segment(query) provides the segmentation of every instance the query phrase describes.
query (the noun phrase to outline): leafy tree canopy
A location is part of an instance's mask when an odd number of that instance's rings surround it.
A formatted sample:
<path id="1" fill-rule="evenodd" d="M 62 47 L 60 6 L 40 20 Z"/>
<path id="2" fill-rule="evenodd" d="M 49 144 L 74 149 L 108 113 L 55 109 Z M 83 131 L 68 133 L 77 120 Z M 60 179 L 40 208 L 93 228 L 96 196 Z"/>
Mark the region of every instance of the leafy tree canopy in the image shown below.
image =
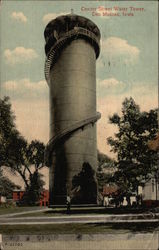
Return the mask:
<path id="1" fill-rule="evenodd" d="M 98 151 L 98 163 L 97 174 L 98 188 L 99 192 L 102 192 L 103 190 L 103 186 L 104 186 L 109 183 L 109 181 L 112 175 L 112 173 L 114 170 L 115 164 L 114 160 L 109 157 L 105 154 Z"/>
<path id="2" fill-rule="evenodd" d="M 18 189 L 21 187 L 18 185 L 16 185 L 10 180 L 5 176 L 4 177 L 1 169 L 0 170 L 0 195 L 5 196 L 8 198 L 12 198 L 12 193 L 14 189 Z"/>
<path id="3" fill-rule="evenodd" d="M 82 166 L 82 168 L 81 172 L 77 175 L 74 176 L 72 180 L 72 203 L 80 204 L 83 203 L 83 204 L 92 203 L 92 204 L 96 203 L 97 190 L 97 186 L 95 176 L 95 172 L 91 166 L 88 162 L 84 162 Z"/>
<path id="4" fill-rule="evenodd" d="M 102 171 L 102 169 L 106 168 L 110 168 L 114 167 L 114 160 L 110 158 L 110 157 L 103 153 L 101 153 L 98 149 L 98 156 L 97 154 L 98 160 L 98 171 Z"/>
<path id="5" fill-rule="evenodd" d="M 37 177 L 37 182 L 41 183 L 43 182 L 38 180 L 40 180 L 40 176 L 38 172 L 44 165 L 44 156 L 45 144 L 37 140 L 32 141 L 29 144 L 26 139 L 20 134 L 16 127 L 15 122 L 15 117 L 11 109 L 11 105 L 9 97 L 5 97 L 2 99 L 0 99 L 0 167 L 5 166 L 9 167 L 12 171 L 19 174 L 23 180 L 27 189 L 30 189 L 33 184 L 32 180 L 34 175 L 34 181 Z"/>
<path id="6" fill-rule="evenodd" d="M 4 99 L 0 99 L 0 166 L 4 165 L 8 165 L 11 164 L 15 157 L 14 158 L 14 154 L 11 154 L 10 150 L 11 146 L 13 143 L 15 138 L 19 136 L 19 132 L 16 129 L 14 121 L 15 121 L 15 117 L 12 111 L 11 110 L 11 104 L 9 98 L 10 97 L 4 97 Z"/>
<path id="7" fill-rule="evenodd" d="M 117 159 L 116 166 L 117 170 L 114 175 L 112 180 L 116 182 L 123 190 L 127 190 L 129 192 L 137 191 L 139 185 L 143 185 L 146 180 L 151 176 L 152 172 L 157 169 L 157 153 L 149 148 L 148 145 L 149 141 L 153 139 L 156 135 L 158 130 L 157 113 L 157 109 L 146 112 L 141 112 L 139 107 L 131 97 L 130 98 L 126 98 L 122 104 L 122 110 L 121 115 L 115 114 L 109 118 L 110 122 L 118 127 L 118 133 L 116 133 L 114 138 L 110 137 L 108 138 L 108 142 L 111 146 L 113 152 L 117 154 Z"/>

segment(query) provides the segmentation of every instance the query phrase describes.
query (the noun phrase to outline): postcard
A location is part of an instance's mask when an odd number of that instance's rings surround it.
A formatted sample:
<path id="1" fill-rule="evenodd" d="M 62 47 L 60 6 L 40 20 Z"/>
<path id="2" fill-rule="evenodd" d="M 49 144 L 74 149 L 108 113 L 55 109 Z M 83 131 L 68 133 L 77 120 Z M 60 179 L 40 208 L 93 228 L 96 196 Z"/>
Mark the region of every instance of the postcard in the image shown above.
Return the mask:
<path id="1" fill-rule="evenodd" d="M 0 62 L 0 249 L 30 249 L 81 250 L 85 249 L 104 250 L 129 250 L 149 249 L 154 250 L 159 248 L 159 185 L 158 152 L 159 148 L 158 117 L 158 1 L 134 0 L 105 1 L 99 0 L 84 1 L 13 0 L 0 0 L 0 47 L 1 51 Z"/>

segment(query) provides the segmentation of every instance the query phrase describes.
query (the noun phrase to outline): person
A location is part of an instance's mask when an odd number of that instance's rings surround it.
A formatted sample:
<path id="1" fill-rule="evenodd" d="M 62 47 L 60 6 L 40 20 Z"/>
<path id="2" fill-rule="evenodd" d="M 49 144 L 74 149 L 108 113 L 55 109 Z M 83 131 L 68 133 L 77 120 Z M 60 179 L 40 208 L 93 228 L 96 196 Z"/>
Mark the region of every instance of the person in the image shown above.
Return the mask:
<path id="1" fill-rule="evenodd" d="M 69 195 L 67 195 L 66 206 L 67 204 L 67 212 L 69 215 L 70 211 L 71 203 L 71 199 Z"/>
<path id="2" fill-rule="evenodd" d="M 109 204 L 109 198 L 106 196 L 105 195 L 103 203 L 104 207 L 108 206 Z"/>

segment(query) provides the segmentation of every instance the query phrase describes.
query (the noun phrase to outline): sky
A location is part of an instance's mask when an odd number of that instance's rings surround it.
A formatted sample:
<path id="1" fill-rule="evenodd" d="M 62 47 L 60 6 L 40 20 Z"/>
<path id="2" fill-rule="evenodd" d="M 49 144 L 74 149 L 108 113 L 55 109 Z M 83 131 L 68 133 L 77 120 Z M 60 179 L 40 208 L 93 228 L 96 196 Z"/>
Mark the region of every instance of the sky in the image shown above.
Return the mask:
<path id="1" fill-rule="evenodd" d="M 44 46 L 45 44 L 43 32 L 48 22 L 60 15 L 69 14 L 73 8 L 74 14 L 82 15 L 92 20 L 99 28 L 101 32 L 101 52 L 96 64 L 97 90 L 97 109 L 101 114 L 101 118 L 97 123 L 97 146 L 100 151 L 114 158 L 106 139 L 113 135 L 116 129 L 113 125 L 109 123 L 109 117 L 115 113 L 120 113 L 122 104 L 125 97 L 133 97 L 136 103 L 140 105 L 141 109 L 146 111 L 158 107 L 158 5 L 157 1 L 69 1 L 20 1 L 2 1 L 0 12 L 0 49 L 1 53 L 0 62 L 0 94 L 1 98 L 5 95 L 10 96 L 13 110 L 16 116 L 16 123 L 18 130 L 30 141 L 37 138 L 45 143 L 49 140 L 49 89 L 44 76 L 44 65 L 45 59 Z M 96 8 L 96 12 L 91 10 Z"/>

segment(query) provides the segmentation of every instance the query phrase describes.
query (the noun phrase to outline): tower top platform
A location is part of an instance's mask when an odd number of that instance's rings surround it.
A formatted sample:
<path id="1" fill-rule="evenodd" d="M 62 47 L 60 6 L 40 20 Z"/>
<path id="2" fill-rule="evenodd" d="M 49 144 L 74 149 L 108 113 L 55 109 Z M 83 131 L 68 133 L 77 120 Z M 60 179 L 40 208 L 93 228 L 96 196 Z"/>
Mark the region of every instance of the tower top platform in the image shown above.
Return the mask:
<path id="1" fill-rule="evenodd" d="M 72 14 L 64 15 L 60 16 L 53 20 L 49 22 L 45 29 L 44 34 L 46 42 L 45 47 L 46 58 L 45 67 L 45 76 L 48 83 L 49 83 L 49 78 L 50 70 L 56 62 L 58 57 L 59 57 L 60 52 L 73 41 L 78 39 L 82 39 L 89 43 L 94 49 L 96 57 L 97 59 L 100 53 L 100 31 L 97 26 L 97 25 L 87 18 L 71 13 Z"/>
<path id="2" fill-rule="evenodd" d="M 74 14 L 70 13 L 72 14 L 64 15 L 60 16 L 55 19 L 54 19 L 48 23 L 45 29 L 44 34 L 46 42 L 48 41 L 53 32 L 59 35 L 60 35 L 73 29 L 76 27 L 80 27 L 92 32 L 97 38 L 99 41 L 101 36 L 100 33 L 100 31 L 95 23 L 88 19 L 88 18 Z"/>

